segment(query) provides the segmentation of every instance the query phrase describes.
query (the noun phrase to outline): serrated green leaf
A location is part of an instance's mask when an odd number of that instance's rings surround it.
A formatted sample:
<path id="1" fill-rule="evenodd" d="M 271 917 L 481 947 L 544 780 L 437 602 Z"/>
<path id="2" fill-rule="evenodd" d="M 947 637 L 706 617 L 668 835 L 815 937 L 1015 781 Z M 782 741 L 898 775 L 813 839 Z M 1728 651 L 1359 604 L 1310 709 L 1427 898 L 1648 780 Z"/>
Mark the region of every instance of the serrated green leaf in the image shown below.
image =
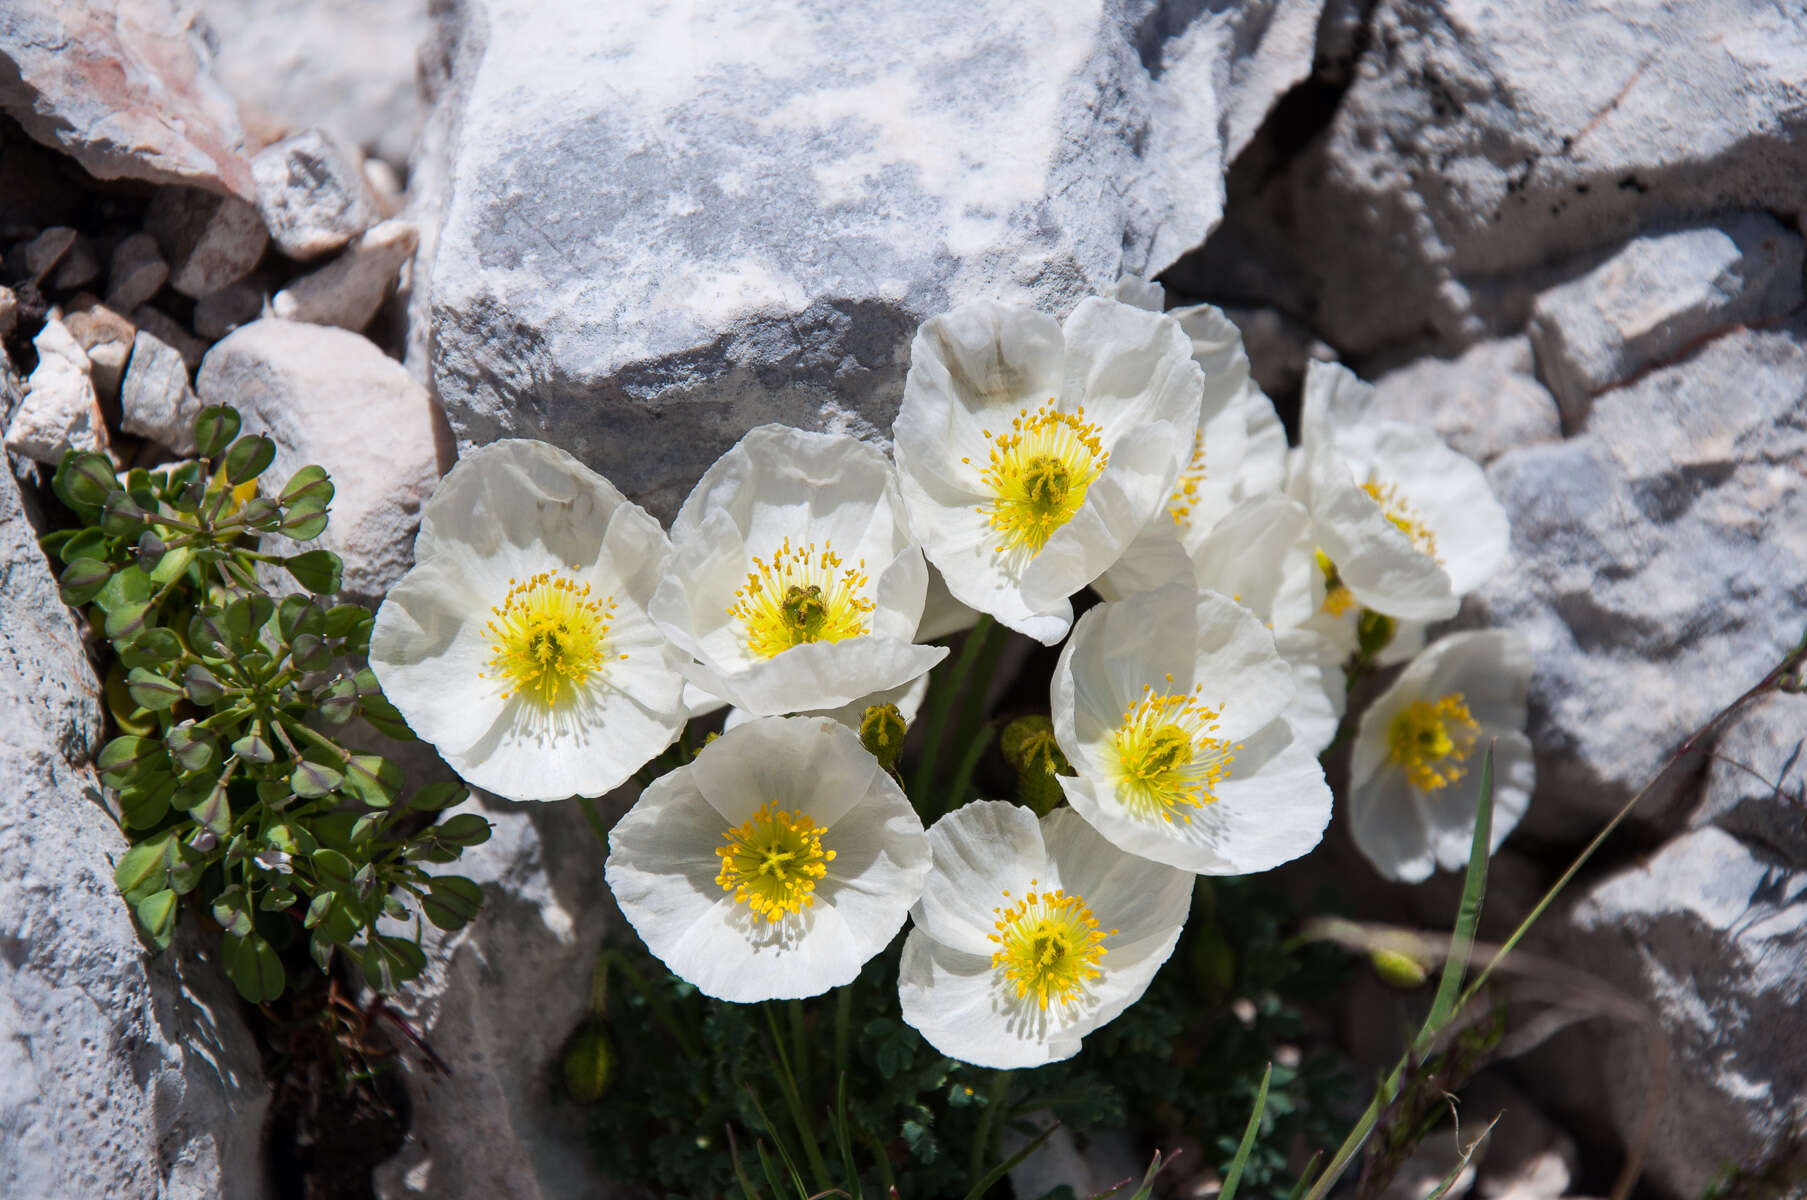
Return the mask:
<path id="1" fill-rule="evenodd" d="M 146 935 L 160 950 L 168 948 L 175 922 L 177 895 L 167 888 L 155 892 L 138 901 L 134 908 L 140 926 Z"/>
<path id="2" fill-rule="evenodd" d="M 437 876 L 427 884 L 427 895 L 420 900 L 421 907 L 428 920 L 442 930 L 451 931 L 461 928 L 476 916 L 482 905 L 483 897 L 480 886 L 468 878 L 457 876 Z"/>
<path id="3" fill-rule="evenodd" d="M 262 435 L 247 435 L 238 439 L 227 451 L 224 462 L 224 471 L 227 481 L 234 486 L 242 485 L 258 477 L 270 466 L 275 456 L 275 445 L 271 439 Z"/>
<path id="4" fill-rule="evenodd" d="M 341 586 L 342 566 L 339 556 L 329 551 L 317 549 L 286 557 L 284 564 L 295 579 L 310 591 L 319 594 L 329 594 L 337 592 Z"/>
<path id="5" fill-rule="evenodd" d="M 128 691 L 136 703 L 153 711 L 166 711 L 186 697 L 185 689 L 179 684 L 142 667 L 135 667 L 128 673 L 127 680 Z"/>
<path id="6" fill-rule="evenodd" d="M 195 418 L 193 429 L 197 456 L 204 459 L 211 459 L 220 455 L 237 436 L 241 427 L 240 417 L 235 409 L 224 405 L 215 405 L 202 408 Z"/>
<path id="7" fill-rule="evenodd" d="M 224 965 L 241 996 L 250 1003 L 262 1004 L 274 1001 L 283 993 L 285 981 L 281 962 L 273 949 L 261 935 L 253 932 L 242 937 L 227 934 L 222 940 Z"/>

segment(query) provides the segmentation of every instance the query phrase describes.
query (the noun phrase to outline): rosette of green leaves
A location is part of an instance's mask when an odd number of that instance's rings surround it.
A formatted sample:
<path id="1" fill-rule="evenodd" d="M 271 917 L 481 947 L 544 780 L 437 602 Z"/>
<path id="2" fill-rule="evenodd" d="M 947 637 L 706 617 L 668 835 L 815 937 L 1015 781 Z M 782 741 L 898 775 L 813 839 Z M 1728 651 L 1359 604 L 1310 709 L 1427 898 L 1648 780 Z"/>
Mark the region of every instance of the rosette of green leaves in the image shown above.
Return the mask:
<path id="1" fill-rule="evenodd" d="M 275 555 L 259 549 L 265 534 L 307 544 L 326 530 L 333 487 L 322 467 L 303 466 L 273 495 L 261 483 L 276 451 L 267 436 L 240 433 L 240 417 L 231 407 L 203 408 L 195 422 L 196 461 L 118 475 L 104 454 L 70 452 L 60 464 L 52 488 L 83 524 L 43 539 L 60 563 L 64 600 L 81 608 L 113 652 L 106 671 L 106 704 L 120 731 L 98 756 L 101 779 L 116 794 L 119 822 L 133 844 L 117 864 L 115 878 L 148 941 L 167 947 L 183 896 L 220 926 L 226 971 L 248 1001 L 267 1002 L 282 994 L 301 945 L 323 972 L 337 953 L 349 957 L 373 987 L 389 991 L 422 971 L 421 919 L 454 930 L 475 916 L 482 894 L 469 878 L 430 874 L 421 864 L 447 864 L 490 836 L 489 822 L 472 813 L 434 819 L 468 795 L 458 784 L 431 784 L 405 797 L 400 769 L 389 759 L 347 748 L 335 735 L 356 717 L 398 740 L 413 737 L 364 662 L 374 616 L 361 605 L 331 601 L 340 584 L 341 560 L 323 548 Z M 379 932 L 379 920 L 412 918 L 413 937 Z M 277 567 L 299 588 L 271 594 Z"/>

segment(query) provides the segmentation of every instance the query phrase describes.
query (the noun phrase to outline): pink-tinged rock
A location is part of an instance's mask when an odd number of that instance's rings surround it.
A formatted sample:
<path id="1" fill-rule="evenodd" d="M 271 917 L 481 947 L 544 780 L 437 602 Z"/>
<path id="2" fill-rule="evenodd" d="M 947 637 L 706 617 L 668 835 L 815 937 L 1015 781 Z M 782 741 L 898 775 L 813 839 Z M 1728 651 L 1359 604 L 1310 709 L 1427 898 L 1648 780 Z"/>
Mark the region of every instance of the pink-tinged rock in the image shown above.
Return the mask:
<path id="1" fill-rule="evenodd" d="M 98 178 L 133 178 L 161 184 L 183 184 L 250 199 L 256 195 L 234 101 L 210 74 L 210 54 L 187 14 L 171 0 L 6 0 L 0 13 L 0 106 L 37 141 L 62 149 Z"/>

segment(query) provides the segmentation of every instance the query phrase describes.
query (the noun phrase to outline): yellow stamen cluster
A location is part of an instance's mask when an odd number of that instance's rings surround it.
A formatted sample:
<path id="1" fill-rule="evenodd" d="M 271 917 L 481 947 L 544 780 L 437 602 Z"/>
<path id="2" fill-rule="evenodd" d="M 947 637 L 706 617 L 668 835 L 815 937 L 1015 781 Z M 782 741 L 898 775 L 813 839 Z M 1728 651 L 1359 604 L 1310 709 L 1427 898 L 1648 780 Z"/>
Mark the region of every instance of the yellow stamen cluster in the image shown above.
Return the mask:
<path id="1" fill-rule="evenodd" d="M 1146 685 L 1142 696 L 1124 714 L 1121 726 L 1111 735 L 1116 757 L 1117 796 L 1129 813 L 1139 819 L 1189 823 L 1188 809 L 1215 802 L 1215 787 L 1227 777 L 1237 747 L 1215 736 L 1219 712 L 1199 700 L 1199 687 L 1189 694 L 1158 694 Z"/>
<path id="2" fill-rule="evenodd" d="M 1000 947 L 993 953 L 991 963 L 1014 988 L 1019 1000 L 1033 993 L 1041 1010 L 1047 1010 L 1050 998 L 1062 1005 L 1077 1002 L 1088 982 L 1102 974 L 1098 965 L 1107 952 L 1104 940 L 1117 934 L 1119 930 L 1100 931 L 1098 922 L 1081 896 L 1063 891 L 1041 892 L 1033 890 L 1014 902 L 1008 889 L 1002 894 L 1008 906 L 995 908 L 994 932 L 989 939 Z"/>
<path id="3" fill-rule="evenodd" d="M 728 844 L 715 850 L 722 863 L 714 882 L 772 924 L 813 905 L 816 882 L 823 877 L 836 852 L 823 849 L 821 839 L 826 830 L 801 811 L 774 810 L 768 802 L 741 825 L 723 834 Z"/>
<path id="4" fill-rule="evenodd" d="M 1105 468 L 1109 458 L 1099 439 L 1100 426 L 1086 422 L 1083 407 L 1072 413 L 1059 411 L 1052 398 L 1037 409 L 1016 415 L 1008 431 L 998 436 L 987 430 L 983 435 L 990 443 L 989 462 L 980 475 L 995 497 L 978 511 L 989 516 L 991 526 L 1002 534 L 996 552 L 1026 551 L 1031 558 L 1040 551 L 1055 531 L 1071 519 L 1082 505 L 1087 490 Z"/>
<path id="5" fill-rule="evenodd" d="M 1465 762 L 1478 739 L 1479 727 L 1470 715 L 1462 693 L 1450 693 L 1434 701 L 1420 700 L 1409 704 L 1394 717 L 1388 729 L 1387 740 L 1390 760 L 1404 769 L 1411 783 L 1421 790 L 1432 791 L 1456 782 L 1465 775 Z"/>
<path id="6" fill-rule="evenodd" d="M 787 537 L 770 559 L 752 558 L 754 567 L 727 613 L 740 621 L 749 652 L 760 658 L 769 658 L 800 644 L 822 641 L 837 641 L 865 634 L 875 603 L 863 594 L 870 585 L 863 561 L 849 568 L 826 541 L 819 550 L 812 544 L 794 547 Z"/>
<path id="7" fill-rule="evenodd" d="M 1407 535 L 1416 549 L 1433 558 L 1437 558 L 1437 542 L 1434 534 L 1422 517 L 1398 491 L 1394 485 L 1381 482 L 1371 477 L 1362 487 L 1381 507 L 1388 520 Z"/>
<path id="8" fill-rule="evenodd" d="M 1325 595 L 1322 610 L 1333 616 L 1340 616 L 1356 605 L 1355 596 L 1342 581 L 1336 567 L 1325 553 L 1320 548 L 1316 553 L 1316 563 L 1325 580 Z"/>
<path id="9" fill-rule="evenodd" d="M 1203 430 L 1195 432 L 1191 459 L 1181 474 L 1169 501 L 1168 510 L 1177 526 L 1188 525 L 1192 507 L 1197 501 L 1199 488 L 1206 478 L 1206 459 Z"/>
<path id="10" fill-rule="evenodd" d="M 492 619 L 484 626 L 492 651 L 483 677 L 503 680 L 505 699 L 521 694 L 545 708 L 557 708 L 567 703 L 604 667 L 605 645 L 615 607 L 614 598 L 592 599 L 590 585 L 578 583 L 569 571 L 555 570 L 537 574 L 524 581 L 510 580 L 510 588 L 502 603 L 492 608 Z"/>

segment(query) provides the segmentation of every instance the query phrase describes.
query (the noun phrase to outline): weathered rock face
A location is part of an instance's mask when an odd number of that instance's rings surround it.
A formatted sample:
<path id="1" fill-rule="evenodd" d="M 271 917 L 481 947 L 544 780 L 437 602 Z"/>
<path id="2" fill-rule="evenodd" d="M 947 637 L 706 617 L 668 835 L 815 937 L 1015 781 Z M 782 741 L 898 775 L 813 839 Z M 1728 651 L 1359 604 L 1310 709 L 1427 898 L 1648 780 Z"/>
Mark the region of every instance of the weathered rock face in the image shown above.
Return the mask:
<path id="1" fill-rule="evenodd" d="M 203 404 L 229 403 L 241 410 L 247 430 L 266 432 L 279 447 L 269 477 L 279 483 L 310 462 L 326 468 L 336 487 L 328 530 L 315 544 L 339 553 L 344 563 L 344 591 L 360 597 L 378 597 L 410 565 L 420 509 L 441 474 L 435 416 L 430 398 L 403 368 L 363 338 L 343 330 L 266 318 L 241 327 L 207 353 L 195 385 Z"/>
<path id="2" fill-rule="evenodd" d="M 1488 624 L 1515 627 L 1530 640 L 1538 666 L 1531 687 L 1529 736 L 1537 750 L 1538 791 L 1522 826 L 1565 839 L 1588 835 L 1650 778 L 1687 735 L 1763 676 L 1799 638 L 1807 599 L 1807 452 L 1807 320 L 1798 319 L 1780 330 L 1727 333 L 1685 360 L 1597 398 L 1579 437 L 1509 451 L 1494 462 L 1488 475 L 1512 522 L 1513 554 L 1506 568 L 1478 593 L 1478 609 Z M 1653 806 L 1638 817 L 1653 820 L 1665 815 Z"/>
<path id="3" fill-rule="evenodd" d="M 1378 410 L 1389 419 L 1431 426 L 1455 449 L 1484 464 L 1514 446 L 1556 441 L 1562 433 L 1557 401 L 1531 374 L 1534 368 L 1531 342 L 1525 337 L 1478 343 L 1453 361 L 1425 357 L 1376 380 Z"/>
<path id="4" fill-rule="evenodd" d="M 0 1193 L 10 1197 L 258 1197 L 264 1193 L 258 1150 L 266 1096 L 257 1052 L 221 970 L 188 947 L 152 961 L 139 941 L 112 880 L 111 865 L 127 844 L 92 798 L 98 785 L 87 763 L 102 728 L 96 685 L 76 629 L 63 606 L 9 474 L 0 471 L 0 588 L 7 616 L 0 624 Z"/>
<path id="5" fill-rule="evenodd" d="M 183 184 L 252 199 L 254 189 L 233 99 L 210 75 L 205 43 L 173 0 L 9 0 L 0 10 L 0 107 L 19 122 L 33 138 L 66 151 L 98 179 L 129 178 L 164 184 Z"/>
<path id="6" fill-rule="evenodd" d="M 881 436 L 896 412 L 910 339 L 921 319 L 971 297 L 996 296 L 1062 310 L 1129 271 L 1155 272 L 1201 240 L 1221 214 L 1222 170 L 1274 98 L 1307 71 L 1320 2 L 1260 3 L 1181 13 L 1159 4 L 936 5 L 887 9 L 817 0 L 715 5 L 706 10 L 565 5 L 551 0 L 466 0 L 452 86 L 450 135 L 424 176 L 441 178 L 447 200 L 430 274 L 432 380 L 462 443 L 540 436 L 576 453 L 640 501 L 669 517 L 701 470 L 750 426 L 767 420 Z"/>
<path id="7" fill-rule="evenodd" d="M 395 1003 L 455 1072 L 450 1078 L 425 1073 L 411 1057 L 404 1060 L 413 1102 L 411 1129 L 403 1151 L 376 1171 L 377 1195 L 384 1200 L 430 1197 L 447 1200 L 559 1200 L 612 1195 L 594 1172 L 583 1141 L 581 1111 L 557 1095 L 562 1050 L 585 1012 L 591 976 L 615 909 L 599 879 L 603 849 L 574 802 L 548 805 L 473 799 L 470 807 L 493 822 L 493 838 L 440 870 L 472 878 L 484 887 L 485 907 L 473 924 L 453 934 L 428 930 L 429 969 Z"/>
<path id="8" fill-rule="evenodd" d="M 1730 208 L 1796 213 L 1807 207 L 1807 93 L 1807 40 L 1797 11 L 1756 0 L 1660 0 L 1630 9 L 1612 0 L 1379 0 L 1367 24 L 1366 53 L 1328 123 L 1299 154 L 1250 175 L 1231 203 L 1233 241 L 1268 262 L 1261 298 L 1282 303 L 1347 354 L 1433 335 L 1459 343 L 1521 326 L 1543 264 L 1611 246 L 1632 234 Z"/>

